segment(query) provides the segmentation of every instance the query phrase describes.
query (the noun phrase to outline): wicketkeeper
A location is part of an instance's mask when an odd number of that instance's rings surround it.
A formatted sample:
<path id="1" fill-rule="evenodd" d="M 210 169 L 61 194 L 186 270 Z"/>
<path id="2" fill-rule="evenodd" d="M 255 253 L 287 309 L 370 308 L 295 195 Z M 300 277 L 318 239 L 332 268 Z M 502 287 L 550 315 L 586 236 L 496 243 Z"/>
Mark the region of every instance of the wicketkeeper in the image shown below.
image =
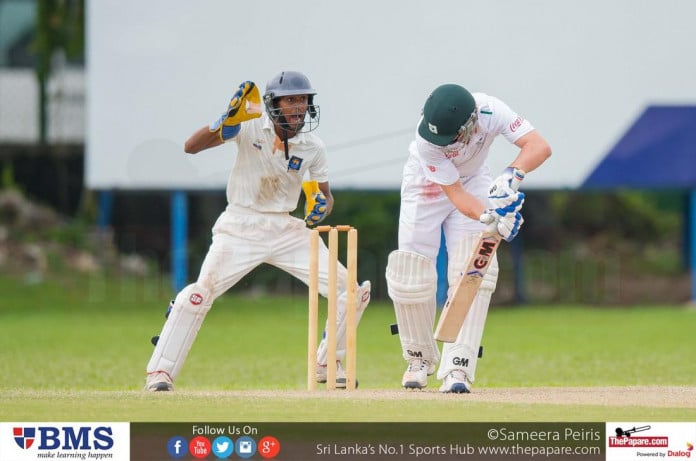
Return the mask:
<path id="1" fill-rule="evenodd" d="M 444 84 L 435 89 L 426 100 L 403 172 L 399 226 L 398 249 L 390 254 L 386 274 L 389 294 L 394 304 L 403 355 L 408 364 L 401 383 L 403 387 L 419 389 L 427 386 L 427 377 L 435 372 L 441 354 L 432 333 L 436 311 L 436 261 L 443 228 L 447 245 L 448 261 L 448 279 L 450 290 L 466 266 L 479 235 L 486 225 L 493 225 L 505 240 L 510 241 L 516 236 L 523 221 L 520 212 L 525 196 L 515 190 L 515 183 L 542 164 L 552 154 L 549 145 L 528 121 L 518 115 L 499 99 L 482 93 L 471 93 L 460 85 Z M 498 266 L 495 258 L 488 268 L 455 342 L 444 344 L 437 378 L 442 380 L 440 393 L 469 393 L 474 380 L 479 348 L 490 301 L 497 282 Z M 485 164 L 491 144 L 499 135 L 520 149 L 517 156 L 506 170 L 494 180 Z"/>
<path id="2" fill-rule="evenodd" d="M 227 184 L 227 206 L 212 228 L 212 242 L 202 265 L 198 279 L 177 294 L 147 367 L 146 389 L 150 391 L 170 391 L 205 317 L 215 299 L 237 283 L 243 276 L 262 263 L 272 264 L 307 284 L 309 275 L 309 227 L 319 223 L 331 212 L 334 201 L 329 187 L 326 149 L 323 142 L 312 131 L 318 126 L 320 117 L 319 107 L 314 101 L 316 93 L 307 77 L 300 72 L 284 71 L 268 81 L 262 101 L 257 85 L 250 81 L 243 82 L 231 99 L 224 113 L 212 123 L 197 130 L 185 143 L 184 151 L 192 154 L 233 141 L 237 146 L 237 153 Z M 337 366 L 337 387 L 346 387 L 346 382 L 341 360 L 345 355 L 346 326 L 345 321 L 347 291 L 345 266 L 338 264 L 337 338 L 337 364 L 328 364 L 325 340 L 320 343 L 317 353 L 317 382 L 326 382 L 326 365 Z M 328 292 L 328 250 L 321 241 L 319 252 L 319 292 L 325 297 Z M 370 281 L 365 281 L 358 288 L 358 322 L 370 299 Z M 291 215 L 303 190 L 306 198 L 304 221 Z"/>

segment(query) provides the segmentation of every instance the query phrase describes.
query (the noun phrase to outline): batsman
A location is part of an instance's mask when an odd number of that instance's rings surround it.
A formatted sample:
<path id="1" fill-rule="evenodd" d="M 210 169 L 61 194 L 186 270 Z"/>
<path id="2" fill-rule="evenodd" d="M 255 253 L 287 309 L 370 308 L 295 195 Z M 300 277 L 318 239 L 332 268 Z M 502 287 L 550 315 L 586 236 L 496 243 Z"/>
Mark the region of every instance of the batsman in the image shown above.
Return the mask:
<path id="1" fill-rule="evenodd" d="M 516 189 L 527 173 L 532 172 L 551 156 L 551 147 L 530 123 L 498 98 L 482 93 L 471 93 L 459 84 L 444 84 L 434 89 L 425 102 L 403 172 L 397 249 L 389 255 L 386 273 L 389 295 L 394 305 L 403 356 L 408 365 L 400 383 L 409 390 L 427 387 L 428 376 L 434 374 L 438 363 L 437 378 L 441 380 L 440 393 L 470 393 L 474 381 L 479 349 L 489 306 L 498 278 L 498 265 L 494 250 L 500 239 L 510 241 L 515 238 L 523 222 L 521 211 L 525 195 Z M 472 300 L 463 320 L 441 316 L 441 328 L 453 330 L 451 341 L 444 343 L 441 361 L 438 345 L 432 333 L 436 312 L 436 260 L 443 231 L 447 247 L 449 288 L 447 306 L 461 306 L 461 298 L 469 289 Z M 501 174 L 493 178 L 486 163 L 492 143 L 499 135 L 520 150 Z M 471 258 L 475 251 L 481 252 L 478 258 Z"/>
<path id="2" fill-rule="evenodd" d="M 228 204 L 213 226 L 211 244 L 203 262 L 197 280 L 180 291 L 170 305 L 166 320 L 146 369 L 146 391 L 171 391 L 201 326 L 214 301 L 254 268 L 264 263 L 280 268 L 307 284 L 309 279 L 310 227 L 320 222 L 331 213 L 334 202 L 328 180 L 327 155 L 325 145 L 313 131 L 319 125 L 320 109 L 314 100 L 316 93 L 305 74 L 294 71 L 283 71 L 268 81 L 262 100 L 258 87 L 251 80 L 240 84 L 223 113 L 210 124 L 195 131 L 185 143 L 185 153 L 193 154 L 231 142 L 236 144 L 236 151 L 226 190 Z M 337 278 L 337 363 L 327 365 L 327 346 L 323 340 L 317 350 L 317 382 L 326 382 L 327 366 L 336 366 L 336 388 L 346 388 L 346 379 L 341 360 L 345 355 L 347 286 L 345 267 L 339 263 Z M 325 297 L 328 292 L 328 248 L 320 241 L 319 256 L 319 292 Z M 356 288 L 358 302 L 356 320 L 360 318 L 370 300 L 370 282 L 366 281 Z M 306 197 L 304 219 L 291 216 L 303 191 Z M 234 151 L 228 148 L 222 150 L 218 155 L 228 155 Z M 278 342 L 278 353 L 283 354 L 283 345 Z M 267 375 L 273 376 L 271 365 Z"/>

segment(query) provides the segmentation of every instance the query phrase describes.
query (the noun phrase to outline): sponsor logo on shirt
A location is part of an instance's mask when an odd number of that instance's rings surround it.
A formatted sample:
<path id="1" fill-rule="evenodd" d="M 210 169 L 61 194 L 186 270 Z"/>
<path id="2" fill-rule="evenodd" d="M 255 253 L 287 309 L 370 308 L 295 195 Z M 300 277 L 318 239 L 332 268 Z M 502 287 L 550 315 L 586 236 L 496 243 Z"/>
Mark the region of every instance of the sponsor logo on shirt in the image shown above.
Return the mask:
<path id="1" fill-rule="evenodd" d="M 289 159 L 288 164 L 288 171 L 293 170 L 298 171 L 300 170 L 303 159 L 295 156 L 293 156 Z"/>
<path id="2" fill-rule="evenodd" d="M 518 116 L 509 126 L 511 132 L 515 132 L 522 124 L 523 120 L 522 118 Z"/>

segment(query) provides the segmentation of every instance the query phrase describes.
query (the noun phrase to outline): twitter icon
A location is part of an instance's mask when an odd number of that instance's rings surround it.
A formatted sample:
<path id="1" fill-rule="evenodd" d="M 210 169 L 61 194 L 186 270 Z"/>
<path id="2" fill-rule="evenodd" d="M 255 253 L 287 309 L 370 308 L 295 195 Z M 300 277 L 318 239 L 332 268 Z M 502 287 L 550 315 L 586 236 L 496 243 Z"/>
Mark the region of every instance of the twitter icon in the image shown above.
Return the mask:
<path id="1" fill-rule="evenodd" d="M 219 436 L 213 440 L 212 447 L 212 451 L 215 456 L 220 459 L 228 458 L 234 451 L 234 443 L 229 437 L 223 436 Z"/>

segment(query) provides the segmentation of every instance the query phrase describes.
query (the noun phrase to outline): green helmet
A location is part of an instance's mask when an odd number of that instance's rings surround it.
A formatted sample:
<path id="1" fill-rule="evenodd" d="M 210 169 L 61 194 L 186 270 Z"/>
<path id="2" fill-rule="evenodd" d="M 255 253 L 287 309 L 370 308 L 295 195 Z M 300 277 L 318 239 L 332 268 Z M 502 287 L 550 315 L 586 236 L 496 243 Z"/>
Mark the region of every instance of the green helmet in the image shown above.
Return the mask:
<path id="1" fill-rule="evenodd" d="M 426 101 L 423 110 L 423 117 L 418 127 L 418 134 L 427 141 L 438 146 L 446 146 L 458 141 L 467 142 L 472 135 L 478 119 L 475 101 L 472 95 L 467 89 L 455 84 L 445 84 L 436 88 L 430 95 Z"/>

